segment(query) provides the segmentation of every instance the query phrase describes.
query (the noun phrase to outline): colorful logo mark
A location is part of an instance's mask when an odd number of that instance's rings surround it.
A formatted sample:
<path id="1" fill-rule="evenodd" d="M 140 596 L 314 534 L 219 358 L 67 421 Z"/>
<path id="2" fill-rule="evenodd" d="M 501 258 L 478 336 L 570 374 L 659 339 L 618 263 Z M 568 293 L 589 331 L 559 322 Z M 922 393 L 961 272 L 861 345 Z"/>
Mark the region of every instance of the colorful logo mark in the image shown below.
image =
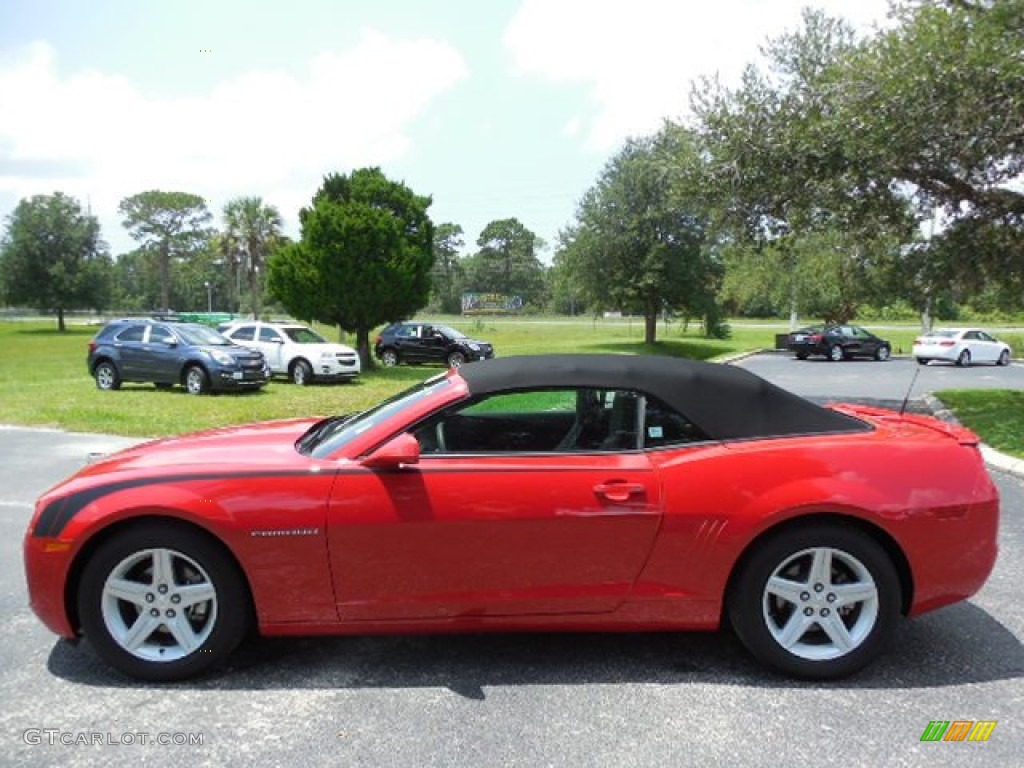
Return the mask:
<path id="1" fill-rule="evenodd" d="M 959 721 L 930 721 L 919 741 L 987 741 L 995 727 L 998 721 L 978 721 L 963 720 Z"/>

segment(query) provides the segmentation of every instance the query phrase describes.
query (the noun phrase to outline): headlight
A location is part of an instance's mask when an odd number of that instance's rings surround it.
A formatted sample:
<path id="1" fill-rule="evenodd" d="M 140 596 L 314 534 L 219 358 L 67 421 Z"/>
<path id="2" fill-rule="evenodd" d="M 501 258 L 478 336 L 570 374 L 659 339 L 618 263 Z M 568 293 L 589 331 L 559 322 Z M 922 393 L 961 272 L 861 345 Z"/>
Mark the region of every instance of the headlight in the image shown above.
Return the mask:
<path id="1" fill-rule="evenodd" d="M 322 352 L 320 356 L 321 360 L 329 360 L 335 357 L 334 353 L 330 352 Z"/>
<path id="2" fill-rule="evenodd" d="M 467 345 L 471 351 L 479 351 L 480 347 L 478 344 L 472 343 L 470 343 Z"/>
<path id="3" fill-rule="evenodd" d="M 219 364 L 227 366 L 231 366 L 235 364 L 235 359 L 230 355 L 224 352 L 217 350 L 210 350 L 210 356 Z"/>

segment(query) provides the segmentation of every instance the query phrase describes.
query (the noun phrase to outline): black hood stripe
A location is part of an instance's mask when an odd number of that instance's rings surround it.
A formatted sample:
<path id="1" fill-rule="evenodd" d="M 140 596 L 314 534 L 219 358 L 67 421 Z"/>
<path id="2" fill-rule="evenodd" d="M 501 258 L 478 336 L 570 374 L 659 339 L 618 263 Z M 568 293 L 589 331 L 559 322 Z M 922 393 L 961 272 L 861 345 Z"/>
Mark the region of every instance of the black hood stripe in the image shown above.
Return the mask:
<path id="1" fill-rule="evenodd" d="M 122 490 L 150 485 L 196 481 L 246 478 L 247 477 L 286 477 L 307 476 L 314 473 L 307 471 L 288 470 L 290 471 L 272 471 L 229 473 L 200 473 L 141 478 L 104 484 L 70 494 L 50 502 L 43 510 L 32 533 L 33 537 L 57 537 L 77 513 L 94 501 L 102 497 Z"/>

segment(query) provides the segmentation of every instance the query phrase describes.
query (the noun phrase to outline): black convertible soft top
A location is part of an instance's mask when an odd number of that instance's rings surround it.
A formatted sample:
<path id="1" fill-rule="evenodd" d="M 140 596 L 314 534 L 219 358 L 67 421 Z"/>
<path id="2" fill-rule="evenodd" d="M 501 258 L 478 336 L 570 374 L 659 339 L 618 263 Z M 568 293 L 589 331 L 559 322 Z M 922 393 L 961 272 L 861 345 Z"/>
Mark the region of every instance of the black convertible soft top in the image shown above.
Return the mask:
<path id="1" fill-rule="evenodd" d="M 826 433 L 866 431 L 869 425 L 845 415 L 822 407 L 776 386 L 748 371 L 733 366 L 667 357 L 605 354 L 568 354 L 563 355 L 512 356 L 464 365 L 458 370 L 473 395 L 502 391 L 557 387 L 591 387 L 603 389 L 629 389 L 653 395 L 688 418 L 708 435 L 716 439 L 736 439 Z"/>

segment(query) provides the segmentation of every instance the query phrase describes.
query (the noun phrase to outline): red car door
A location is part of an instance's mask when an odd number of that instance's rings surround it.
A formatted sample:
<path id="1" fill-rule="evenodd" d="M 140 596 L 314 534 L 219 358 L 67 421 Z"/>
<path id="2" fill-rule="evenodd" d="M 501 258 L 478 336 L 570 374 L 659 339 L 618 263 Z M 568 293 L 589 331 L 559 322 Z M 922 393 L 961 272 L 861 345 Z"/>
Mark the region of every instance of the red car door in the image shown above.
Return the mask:
<path id="1" fill-rule="evenodd" d="M 417 465 L 397 471 L 359 471 L 340 476 L 334 486 L 329 511 L 328 541 L 340 616 L 344 620 L 433 618 L 613 611 L 626 598 L 653 545 L 662 512 L 657 474 L 643 452 L 553 455 L 423 456 Z"/>

